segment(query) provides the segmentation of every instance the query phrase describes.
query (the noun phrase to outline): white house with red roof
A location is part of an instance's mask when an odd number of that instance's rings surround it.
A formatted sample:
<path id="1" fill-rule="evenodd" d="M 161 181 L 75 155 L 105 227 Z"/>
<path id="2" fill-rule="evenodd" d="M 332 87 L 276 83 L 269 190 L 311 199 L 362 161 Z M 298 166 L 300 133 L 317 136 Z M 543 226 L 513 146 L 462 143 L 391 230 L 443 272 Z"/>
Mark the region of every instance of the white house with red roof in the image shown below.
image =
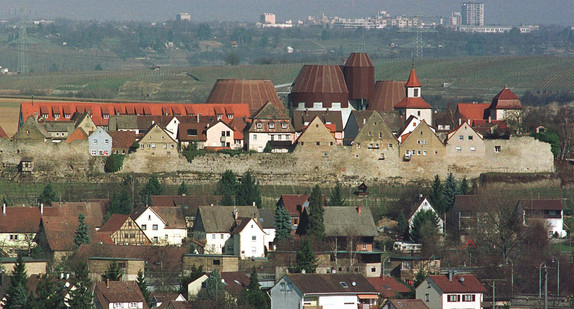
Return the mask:
<path id="1" fill-rule="evenodd" d="M 431 309 L 456 309 L 460 308 L 469 309 L 481 309 L 481 303 L 483 300 L 483 295 L 487 290 L 473 274 L 466 274 L 456 275 L 450 273 L 446 275 L 432 275 L 427 277 L 416 289 L 416 298 L 421 300 Z"/>
<path id="2" fill-rule="evenodd" d="M 493 99 L 491 104 L 488 109 L 489 109 L 489 115 L 490 119 L 495 120 L 507 120 L 511 118 L 519 118 L 521 113 L 523 109 L 519 98 L 509 89 L 505 86 Z"/>
<path id="3" fill-rule="evenodd" d="M 258 223 L 256 218 L 248 217 L 239 217 L 236 221 L 235 226 L 232 231 L 232 235 L 234 244 L 233 247 L 234 255 L 238 256 L 242 259 L 260 257 L 265 257 L 265 246 L 266 244 L 265 239 L 267 235 L 260 224 Z"/>
<path id="4" fill-rule="evenodd" d="M 397 103 L 394 107 L 406 120 L 411 114 L 425 121 L 430 124 L 432 123 L 432 109 L 430 105 L 423 99 L 421 94 L 422 86 L 418 80 L 414 67 L 410 73 L 409 79 L 405 85 L 406 97 Z"/>
<path id="5" fill-rule="evenodd" d="M 545 225 L 549 237 L 556 235 L 559 237 L 565 237 L 567 233 L 564 229 L 563 220 L 563 204 L 561 199 L 531 199 L 529 200 L 519 200 L 516 207 L 516 210 L 524 225 L 527 225 L 537 220 L 541 221 Z"/>

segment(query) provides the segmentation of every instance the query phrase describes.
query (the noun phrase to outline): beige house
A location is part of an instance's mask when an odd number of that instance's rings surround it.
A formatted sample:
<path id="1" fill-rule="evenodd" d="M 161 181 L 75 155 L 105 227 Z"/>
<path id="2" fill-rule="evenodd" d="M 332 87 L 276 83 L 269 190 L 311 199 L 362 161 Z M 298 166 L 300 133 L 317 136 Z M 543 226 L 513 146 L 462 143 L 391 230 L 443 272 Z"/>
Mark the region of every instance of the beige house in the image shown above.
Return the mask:
<path id="1" fill-rule="evenodd" d="M 226 272 L 235 271 L 239 271 L 239 256 L 230 255 L 210 254 L 183 254 L 183 274 L 187 275 L 190 273 L 193 266 L 198 267 L 202 264 L 204 273 L 208 273 L 216 269 L 217 269 L 219 273 Z"/>
<path id="2" fill-rule="evenodd" d="M 113 262 L 117 263 L 119 267 L 122 271 L 122 281 L 134 281 L 137 279 L 137 275 L 139 271 L 144 272 L 146 262 L 142 259 L 130 258 L 99 257 L 98 257 L 89 257 L 88 260 L 88 267 L 90 276 L 92 280 L 96 281 L 100 281 L 102 277 L 108 269 Z"/>
<path id="3" fill-rule="evenodd" d="M 362 149 L 380 153 L 380 159 L 383 159 L 387 156 L 391 156 L 396 157 L 399 149 L 399 145 L 397 140 L 378 112 L 374 111 L 361 111 L 357 114 L 354 110 L 353 114 L 357 116 L 363 112 L 371 113 L 369 114 L 371 115 L 363 118 L 351 116 L 347 126 L 351 125 L 351 119 L 359 120 L 357 123 L 358 132 L 352 143 L 352 147 L 357 150 Z"/>
<path id="4" fill-rule="evenodd" d="M 231 148 L 235 146 L 234 139 L 234 130 L 229 126 L 222 121 L 220 121 L 211 126 L 206 129 L 206 140 L 204 144 L 204 149 L 205 147 L 222 148 Z"/>
<path id="5" fill-rule="evenodd" d="M 482 135 L 478 134 L 466 121 L 453 131 L 449 133 L 446 142 L 446 156 L 469 156 L 484 157 L 485 153 L 485 147 Z"/>
<path id="6" fill-rule="evenodd" d="M 291 123 L 291 119 L 281 110 L 275 107 L 271 102 L 267 102 L 252 118 L 251 126 L 248 130 L 248 135 L 247 140 L 248 150 L 253 150 L 262 153 L 268 144 L 272 152 L 287 152 L 291 149 L 295 136 L 295 131 Z"/>
<path id="7" fill-rule="evenodd" d="M 31 276 L 32 275 L 37 275 L 46 274 L 47 264 L 47 260 L 41 260 L 28 257 L 23 257 L 23 261 L 25 265 L 27 275 Z M 5 273 L 11 274 L 17 262 L 17 258 L 12 257 L 4 258 L 0 258 L 0 263 Z"/>
<path id="8" fill-rule="evenodd" d="M 102 227 L 97 231 L 98 239 L 104 243 L 120 245 L 151 245 L 151 241 L 136 223 L 129 215 L 119 214 L 112 214 Z"/>
<path id="9" fill-rule="evenodd" d="M 488 109 L 489 109 L 489 118 L 492 120 L 502 120 L 519 121 L 520 119 L 523 108 L 519 99 L 510 89 L 504 87 L 493 99 L 491 104 Z"/>
<path id="10" fill-rule="evenodd" d="M 139 152 L 148 153 L 152 155 L 165 156 L 172 156 L 177 155 L 177 142 L 162 128 L 155 122 L 139 142 L 140 146 Z"/>
<path id="11" fill-rule="evenodd" d="M 307 147 L 320 147 L 324 148 L 327 147 L 336 146 L 336 142 L 335 138 L 330 131 L 323 123 L 319 118 L 320 117 L 315 117 L 299 137 L 296 142 L 298 147 L 302 146 Z"/>
<path id="12" fill-rule="evenodd" d="M 425 121 L 421 121 L 417 127 L 405 138 L 403 143 L 400 146 L 400 155 L 403 156 L 403 160 L 407 161 L 416 160 L 414 161 L 427 160 L 435 160 L 444 158 L 445 154 L 445 146 Z"/>

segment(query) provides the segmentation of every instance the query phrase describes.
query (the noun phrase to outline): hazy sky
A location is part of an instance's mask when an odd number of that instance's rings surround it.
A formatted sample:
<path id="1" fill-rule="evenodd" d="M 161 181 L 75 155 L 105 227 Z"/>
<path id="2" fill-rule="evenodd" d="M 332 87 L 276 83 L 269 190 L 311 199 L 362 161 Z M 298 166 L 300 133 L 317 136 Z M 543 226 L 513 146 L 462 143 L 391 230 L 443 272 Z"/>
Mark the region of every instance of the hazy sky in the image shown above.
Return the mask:
<path id="1" fill-rule="evenodd" d="M 323 13 L 329 16 L 336 16 L 349 18 L 374 16 L 378 10 L 385 10 L 392 15 L 412 15 L 418 7 L 424 15 L 449 17 L 451 11 L 460 11 L 461 0 L 291 0 L 0 0 L 0 17 L 6 18 L 16 10 L 26 7 L 33 17 L 65 17 L 76 19 L 163 21 L 174 18 L 178 12 L 190 12 L 194 21 L 226 20 L 231 21 L 248 21 L 255 22 L 263 12 L 276 13 L 278 21 L 289 19 L 304 19 L 308 16 L 318 16 Z M 485 23 L 490 24 L 516 25 L 521 24 L 560 24 L 567 25 L 574 24 L 574 0 L 484 0 L 485 6 Z"/>

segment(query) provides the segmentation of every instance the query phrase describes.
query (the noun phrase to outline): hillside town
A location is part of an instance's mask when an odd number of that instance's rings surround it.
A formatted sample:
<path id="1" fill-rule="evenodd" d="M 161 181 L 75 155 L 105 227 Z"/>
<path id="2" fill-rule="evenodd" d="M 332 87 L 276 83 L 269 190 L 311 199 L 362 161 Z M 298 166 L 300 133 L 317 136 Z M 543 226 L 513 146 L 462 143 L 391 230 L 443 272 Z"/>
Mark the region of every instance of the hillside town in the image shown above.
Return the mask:
<path id="1" fill-rule="evenodd" d="M 543 177 L 556 172 L 554 145 L 543 138 L 546 128 L 538 125 L 535 132 L 524 132 L 522 103 L 510 85 L 502 85 L 490 102 L 458 103 L 451 111 L 438 110 L 424 100 L 424 85 L 420 82 L 415 65 L 396 80 L 376 80 L 375 68 L 367 53 L 350 53 L 343 65 L 305 64 L 283 98 L 270 80 L 217 79 L 205 103 L 170 103 L 31 100 L 21 103 L 17 132 L 10 137 L 0 127 L 0 160 L 3 168 L 2 177 L 15 183 L 38 182 L 44 184 L 42 192 L 21 205 L 14 196 L 2 196 L 0 223 L 2 278 L 0 289 L 2 308 L 359 308 L 363 309 L 534 308 L 573 308 L 572 254 L 551 250 L 551 245 L 572 250 L 565 210 L 573 203 L 554 191 L 541 197 L 514 190 L 513 184 L 534 177 L 536 181 L 560 181 Z M 54 182 L 70 183 L 79 179 L 114 184 L 114 191 L 95 198 L 87 187 L 74 199 L 58 193 Z M 395 199 L 382 200 L 379 184 L 391 180 L 396 191 L 414 183 L 413 190 L 398 192 Z M 263 185 L 306 187 L 296 194 L 262 193 Z M 216 192 L 196 189 L 204 184 L 213 184 Z M 498 180 L 498 189 L 495 175 L 513 177 L 511 181 Z M 167 192 L 167 186 L 177 186 L 177 194 Z"/>

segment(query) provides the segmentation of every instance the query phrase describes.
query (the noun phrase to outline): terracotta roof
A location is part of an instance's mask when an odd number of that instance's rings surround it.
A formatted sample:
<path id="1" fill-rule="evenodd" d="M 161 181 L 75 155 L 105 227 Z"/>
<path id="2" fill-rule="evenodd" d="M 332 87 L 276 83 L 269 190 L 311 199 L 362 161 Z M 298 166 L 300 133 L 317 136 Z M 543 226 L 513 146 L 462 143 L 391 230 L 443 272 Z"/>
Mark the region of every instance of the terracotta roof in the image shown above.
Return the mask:
<path id="1" fill-rule="evenodd" d="M 374 66 L 370 58 L 367 53 L 362 53 L 354 52 L 356 53 L 351 53 L 345 64 L 346 67 L 374 67 Z"/>
<path id="2" fill-rule="evenodd" d="M 200 206 L 196 220 L 201 217 L 205 233 L 215 233 L 230 232 L 231 228 L 235 225 L 234 210 L 237 209 L 239 217 L 254 217 L 257 221 L 259 216 L 257 206 Z"/>
<path id="3" fill-rule="evenodd" d="M 348 90 L 345 81 L 341 68 L 337 65 L 304 65 L 294 82 L 293 86 L 292 93 L 331 93 L 348 94 Z"/>
<path id="4" fill-rule="evenodd" d="M 558 210 L 560 211 L 564 209 L 563 205 L 562 200 L 558 199 L 531 199 L 527 200 L 519 200 L 518 204 L 525 210 Z"/>
<path id="5" fill-rule="evenodd" d="M 27 119 L 31 116 L 37 115 L 41 117 L 44 113 L 49 116 L 43 120 L 54 121 L 70 121 L 63 116 L 56 120 L 52 112 L 53 108 L 63 108 L 74 114 L 83 113 L 87 111 L 91 113 L 92 119 L 97 126 L 108 126 L 109 119 L 105 118 L 102 113 L 103 107 L 107 107 L 110 112 L 112 107 L 116 114 L 141 115 L 149 115 L 158 116 L 165 115 L 167 111 L 171 116 L 185 112 L 185 115 L 193 116 L 198 114 L 215 116 L 215 109 L 223 106 L 228 114 L 232 114 L 236 117 L 248 117 L 250 114 L 249 105 L 244 102 L 236 102 L 237 104 L 208 103 L 194 104 L 172 103 L 120 103 L 66 102 L 21 102 L 21 115 L 22 119 Z M 111 114 L 109 118 L 113 118 Z M 222 116 L 227 118 L 227 115 Z"/>
<path id="6" fill-rule="evenodd" d="M 293 126 L 296 132 L 302 132 L 304 128 L 310 124 L 315 117 L 319 117 L 323 124 L 327 125 L 334 124 L 336 132 L 342 132 L 343 130 L 342 115 L 340 111 L 306 111 L 295 110 L 293 113 Z"/>
<path id="7" fill-rule="evenodd" d="M 134 131 L 109 131 L 107 132 L 112 138 L 112 148 L 115 149 L 130 148 L 134 143 L 136 139 L 136 135 Z"/>
<path id="8" fill-rule="evenodd" d="M 405 91 L 405 81 L 376 81 L 374 88 L 374 93 L 373 98 L 369 101 L 368 110 L 376 110 L 380 112 L 385 111 L 392 111 L 395 105 L 400 101 L 406 96 Z"/>
<path id="9" fill-rule="evenodd" d="M 479 119 L 487 119 L 488 117 L 487 115 L 490 104 L 488 103 L 457 103 L 457 109 L 460 117 L 464 121 L 468 119 L 474 120 Z"/>
<path id="10" fill-rule="evenodd" d="M 330 207 L 324 207 L 324 212 L 325 232 L 326 236 L 347 236 L 351 233 L 357 236 L 377 236 L 378 234 L 371 211 L 367 208 L 359 206 L 358 207 L 352 206 L 332 206 Z"/>
<path id="11" fill-rule="evenodd" d="M 349 99 L 355 99 L 360 100 L 362 99 L 370 101 L 373 96 L 375 80 L 374 82 L 375 72 L 374 67 L 367 53 L 352 53 L 343 67 L 343 72 L 349 94 Z"/>
<path id="12" fill-rule="evenodd" d="M 39 207 L 6 207 L 6 214 L 0 214 L 0 233 L 35 233 L 39 231 L 41 216 Z M 44 207 L 44 214 L 54 214 L 58 209 L 51 207 Z"/>
<path id="13" fill-rule="evenodd" d="M 88 138 L 88 137 L 84 131 L 83 129 L 78 127 L 72 134 L 70 134 L 66 140 L 67 143 L 69 143 L 80 140 L 87 140 Z"/>
<path id="14" fill-rule="evenodd" d="M 216 118 L 208 117 L 200 117 L 199 122 L 192 122 L 180 123 L 178 129 L 178 141 L 206 141 L 207 137 L 206 133 L 207 129 L 217 123 Z"/>
<path id="15" fill-rule="evenodd" d="M 521 106 L 520 100 L 509 88 L 504 87 L 493 99 L 489 109 L 523 109 L 522 104 Z"/>
<path id="16" fill-rule="evenodd" d="M 397 103 L 394 107 L 396 109 L 403 109 L 407 108 L 414 109 L 429 109 L 432 107 L 421 97 L 404 97 L 402 100 Z"/>
<path id="17" fill-rule="evenodd" d="M 101 232 L 117 232 L 129 217 L 129 215 L 119 214 L 112 214 L 108 219 L 102 226 L 98 231 Z"/>
<path id="18" fill-rule="evenodd" d="M 309 194 L 300 195 L 288 194 L 282 194 L 279 200 L 276 205 L 283 204 L 287 212 L 291 216 L 298 216 L 303 209 L 304 205 L 308 203 Z"/>
<path id="19" fill-rule="evenodd" d="M 406 84 L 405 83 L 405 87 L 422 87 L 418 79 L 415 70 L 413 69 L 415 68 L 411 69 L 409 77 Z"/>
<path id="20" fill-rule="evenodd" d="M 430 275 L 428 278 L 436 283 L 443 293 L 485 293 L 486 289 L 473 274 L 463 274 L 461 275 L 453 275 L 450 281 L 448 275 Z M 425 284 L 424 282 L 420 284 Z"/>
<path id="21" fill-rule="evenodd" d="M 153 206 L 149 207 L 166 223 L 166 229 L 186 229 L 186 225 L 184 216 L 181 207 L 171 207 Z"/>
<path id="22" fill-rule="evenodd" d="M 429 307 L 425 304 L 423 300 L 419 299 L 390 299 L 389 302 L 397 309 L 429 309 Z"/>
<path id="23" fill-rule="evenodd" d="M 218 79 L 212 89 L 207 99 L 207 103 L 223 103 L 230 104 L 247 103 L 252 113 L 260 109 L 266 102 L 270 102 L 278 109 L 285 109 L 281 101 L 278 96 L 274 86 L 270 80 L 251 80 L 229 79 Z M 246 115 L 236 115 L 243 118 Z"/>
<path id="24" fill-rule="evenodd" d="M 245 118 L 234 118 L 229 124 L 229 126 L 233 128 L 234 132 L 234 140 L 243 140 L 244 138 L 244 133 L 243 133 L 247 125 L 247 119 Z"/>
<path id="25" fill-rule="evenodd" d="M 95 296 L 103 307 L 106 308 L 110 307 L 110 303 L 120 303 L 143 302 L 145 308 L 149 308 L 146 303 L 145 299 L 139 287 L 135 281 L 106 281 L 108 282 L 100 281 L 95 284 L 94 292 Z"/>
<path id="26" fill-rule="evenodd" d="M 396 297 L 396 293 L 410 293 L 410 288 L 405 285 L 394 278 L 395 277 L 381 275 L 380 277 L 372 277 L 366 278 L 376 290 L 380 293 L 382 297 L 387 298 L 392 298 Z"/>
<path id="27" fill-rule="evenodd" d="M 305 294 L 349 294 L 353 295 L 358 294 L 378 294 L 378 292 L 363 275 L 350 273 L 348 274 L 288 274 L 289 279 Z"/>
<path id="28" fill-rule="evenodd" d="M 237 271 L 239 272 L 221 272 L 221 278 L 223 279 L 225 286 L 225 290 L 234 297 L 239 297 L 240 294 L 243 288 L 249 285 L 250 279 L 245 273 Z"/>
<path id="29" fill-rule="evenodd" d="M 1 126 L 0 127 L 0 138 L 9 138 L 9 137 Z"/>

